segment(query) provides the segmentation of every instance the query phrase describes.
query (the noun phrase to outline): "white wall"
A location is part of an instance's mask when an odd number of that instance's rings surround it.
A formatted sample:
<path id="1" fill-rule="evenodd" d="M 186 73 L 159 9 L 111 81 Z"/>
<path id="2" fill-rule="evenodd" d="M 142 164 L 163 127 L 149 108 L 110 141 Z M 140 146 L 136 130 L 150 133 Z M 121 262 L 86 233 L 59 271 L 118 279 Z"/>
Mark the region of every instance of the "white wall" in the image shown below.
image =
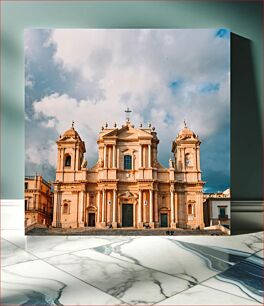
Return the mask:
<path id="1" fill-rule="evenodd" d="M 226 213 L 228 216 L 229 219 L 230 217 L 230 200 L 224 199 L 220 199 L 222 200 L 213 200 L 211 201 L 212 209 L 212 214 L 211 218 L 216 219 L 218 219 L 219 211 L 219 206 L 227 206 L 226 209 Z"/>

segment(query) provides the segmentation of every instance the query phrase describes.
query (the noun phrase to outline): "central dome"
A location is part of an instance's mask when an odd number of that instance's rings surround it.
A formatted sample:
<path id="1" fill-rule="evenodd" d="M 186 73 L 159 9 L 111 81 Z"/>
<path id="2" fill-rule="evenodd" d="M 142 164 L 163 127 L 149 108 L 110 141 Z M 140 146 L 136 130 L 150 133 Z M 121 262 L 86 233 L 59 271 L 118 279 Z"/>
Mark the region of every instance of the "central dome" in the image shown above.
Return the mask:
<path id="1" fill-rule="evenodd" d="M 189 129 L 189 128 L 185 126 L 179 133 L 178 135 L 181 136 L 191 136 L 196 137 L 195 133 Z"/>
<path id="2" fill-rule="evenodd" d="M 188 138 L 192 138 L 193 140 L 193 138 L 198 140 L 198 136 L 191 130 L 188 128 L 186 123 L 184 120 L 184 127 L 179 133 L 176 139 L 178 140 L 182 140 Z"/>
<path id="3" fill-rule="evenodd" d="M 74 137 L 79 137 L 79 135 L 77 131 L 72 127 L 68 130 L 64 132 L 66 133 L 63 134 L 63 137 L 71 137 L 76 138 Z"/>

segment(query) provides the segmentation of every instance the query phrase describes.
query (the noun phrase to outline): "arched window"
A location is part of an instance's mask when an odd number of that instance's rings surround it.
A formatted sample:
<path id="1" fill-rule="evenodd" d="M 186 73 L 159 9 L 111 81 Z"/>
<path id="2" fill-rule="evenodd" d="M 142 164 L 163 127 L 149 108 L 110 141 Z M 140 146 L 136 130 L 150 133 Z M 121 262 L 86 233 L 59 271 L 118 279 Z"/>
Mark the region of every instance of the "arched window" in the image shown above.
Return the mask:
<path id="1" fill-rule="evenodd" d="M 68 203 L 64 203 L 63 206 L 63 214 L 69 214 L 69 204 Z"/>
<path id="2" fill-rule="evenodd" d="M 125 155 L 124 158 L 124 169 L 127 170 L 131 170 L 132 168 L 132 156 L 130 155 Z"/>
<path id="3" fill-rule="evenodd" d="M 70 167 L 71 165 L 71 156 L 70 155 L 66 155 L 65 160 L 65 166 L 66 166 Z"/>
<path id="4" fill-rule="evenodd" d="M 186 155 L 185 153 L 185 166 L 188 167 L 192 166 L 192 159 L 191 154 L 187 153 Z"/>

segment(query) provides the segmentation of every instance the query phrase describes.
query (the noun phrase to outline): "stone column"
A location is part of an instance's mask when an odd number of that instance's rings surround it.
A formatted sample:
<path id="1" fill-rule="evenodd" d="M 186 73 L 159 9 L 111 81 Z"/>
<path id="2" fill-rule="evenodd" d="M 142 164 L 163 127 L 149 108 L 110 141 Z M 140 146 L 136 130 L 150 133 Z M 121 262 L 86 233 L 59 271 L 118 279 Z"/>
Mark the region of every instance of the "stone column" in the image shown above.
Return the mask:
<path id="1" fill-rule="evenodd" d="M 200 171 L 200 151 L 198 147 L 197 150 L 197 170 Z"/>
<path id="2" fill-rule="evenodd" d="M 65 171 L 64 167 L 65 159 L 64 161 L 65 153 L 65 147 L 63 150 L 63 159 L 62 164 L 63 162 L 62 167 L 62 181 L 64 181 L 64 171 L 65 173 L 64 169 Z"/>
<path id="3" fill-rule="evenodd" d="M 182 148 L 181 151 L 182 155 L 181 153 L 182 157 L 182 168 L 183 176 L 183 180 L 186 181 L 186 175 L 185 170 L 186 172 L 185 161 L 185 148 Z"/>
<path id="4" fill-rule="evenodd" d="M 174 206 L 175 210 L 174 215 L 175 227 L 179 226 L 178 225 L 178 197 L 177 192 L 174 192 Z"/>
<path id="5" fill-rule="evenodd" d="M 185 171 L 185 155 L 184 148 L 181 149 L 182 161 L 182 167 L 183 165 L 182 170 Z"/>
<path id="6" fill-rule="evenodd" d="M 60 149 L 60 165 L 59 170 L 63 171 L 64 167 L 64 149 Z"/>
<path id="7" fill-rule="evenodd" d="M 104 145 L 104 168 L 107 168 L 107 164 L 106 163 L 107 160 L 106 155 L 106 151 L 107 147 L 108 146 Z"/>
<path id="8" fill-rule="evenodd" d="M 151 146 L 149 143 L 148 148 L 148 165 L 150 169 L 151 167 Z"/>
<path id="9" fill-rule="evenodd" d="M 116 201 L 117 191 L 115 188 L 113 191 L 113 220 L 112 224 L 113 228 L 117 228 L 116 212 Z"/>
<path id="10" fill-rule="evenodd" d="M 71 160 L 71 167 L 74 172 L 76 169 L 76 145 L 75 143 L 74 150 L 74 160 Z M 75 171 L 74 173 L 74 180 L 75 178 Z"/>
<path id="11" fill-rule="evenodd" d="M 154 222 L 158 222 L 158 191 L 155 191 L 154 194 Z"/>
<path id="12" fill-rule="evenodd" d="M 84 195 L 83 208 L 82 221 L 84 224 L 85 227 L 86 218 L 85 214 L 86 215 L 87 200 L 87 194 L 88 193 L 84 192 Z"/>
<path id="13" fill-rule="evenodd" d="M 120 199 L 118 196 L 117 201 L 117 212 L 118 212 L 117 216 L 117 220 L 118 224 L 119 224 L 123 223 L 121 221 L 121 206 L 122 204 Z"/>
<path id="14" fill-rule="evenodd" d="M 58 198 L 57 194 L 58 195 L 57 191 L 54 191 L 54 197 L 53 212 L 53 217 L 52 226 L 54 227 L 58 227 L 57 213 L 58 211 Z"/>
<path id="15" fill-rule="evenodd" d="M 113 145 L 113 163 L 112 161 L 113 165 L 113 168 L 116 168 L 116 145 Z"/>
<path id="16" fill-rule="evenodd" d="M 102 194 L 103 195 L 102 198 L 102 225 L 105 226 L 105 189 L 103 189 Z"/>
<path id="17" fill-rule="evenodd" d="M 57 223 L 56 227 L 61 227 L 61 192 L 58 191 L 57 194 Z"/>
<path id="18" fill-rule="evenodd" d="M 97 223 L 99 223 L 101 219 L 100 216 L 101 211 L 100 210 L 100 204 L 101 196 L 101 192 L 102 191 L 98 190 L 97 195 Z"/>
<path id="19" fill-rule="evenodd" d="M 116 163 L 116 167 L 119 168 L 119 148 L 116 149 L 117 153 L 117 158 Z"/>
<path id="20" fill-rule="evenodd" d="M 79 170 L 79 151 L 77 148 L 76 150 L 75 154 L 76 153 L 75 168 L 76 171 Z"/>
<path id="21" fill-rule="evenodd" d="M 143 199 L 145 194 L 145 201 L 144 201 L 142 206 L 143 214 L 143 223 L 147 222 L 146 209 L 147 211 L 147 204 L 146 206 L 144 202 L 147 201 L 146 191 L 145 193 L 144 190 L 142 194 L 144 196 L 142 197 Z"/>
<path id="22" fill-rule="evenodd" d="M 170 190 L 170 198 L 171 214 L 171 221 L 170 219 L 171 223 L 170 225 L 173 229 L 174 228 L 176 227 L 175 220 L 175 212 L 174 197 L 174 186 L 171 185 Z"/>
<path id="23" fill-rule="evenodd" d="M 134 202 L 133 207 L 133 227 L 136 227 L 136 205 Z"/>
<path id="24" fill-rule="evenodd" d="M 80 222 L 79 217 L 79 197 L 80 199 L 79 195 L 80 193 L 78 190 L 76 193 L 76 201 L 77 205 L 76 220 L 76 226 L 79 227 L 79 220 Z"/>
<path id="25" fill-rule="evenodd" d="M 145 169 L 146 167 L 146 146 L 142 146 L 142 165 Z"/>
<path id="26" fill-rule="evenodd" d="M 151 188 L 149 191 L 150 196 L 149 207 L 149 224 L 151 228 L 154 228 L 153 215 L 153 191 Z"/>
<path id="27" fill-rule="evenodd" d="M 142 228 L 143 227 L 142 216 L 142 191 L 143 190 L 139 189 L 139 193 L 138 206 L 138 228 Z"/>
<path id="28" fill-rule="evenodd" d="M 113 157 L 113 152 L 111 151 L 113 151 L 111 146 L 108 146 L 107 153 L 108 167 L 108 168 L 112 168 L 113 167 L 113 163 L 111 166 L 111 162 L 113 161 L 112 155 Z"/>
<path id="29" fill-rule="evenodd" d="M 142 146 L 140 143 L 139 156 L 139 168 L 143 167 L 142 166 Z"/>
<path id="30" fill-rule="evenodd" d="M 197 171 L 197 179 L 198 181 L 201 180 L 201 174 L 200 170 L 201 172 L 200 165 L 200 149 L 198 146 L 196 149 L 197 165 L 196 167 Z"/>
<path id="31" fill-rule="evenodd" d="M 61 166 L 61 149 L 57 148 L 57 159 L 56 170 L 59 170 Z"/>
<path id="32" fill-rule="evenodd" d="M 179 163 L 181 159 L 180 156 L 180 150 L 181 149 L 177 148 L 176 159 L 177 163 L 176 168 L 177 171 L 180 171 L 180 164 Z"/>
<path id="33" fill-rule="evenodd" d="M 111 221 L 112 216 L 111 215 L 111 207 L 113 203 L 112 202 L 112 197 L 111 192 L 106 192 L 105 202 L 106 202 L 105 206 L 106 224 L 110 223 Z M 110 204 L 109 202 L 110 200 Z"/>
<path id="34" fill-rule="evenodd" d="M 195 169 L 197 170 L 198 168 L 197 155 L 197 147 L 194 148 L 195 157 L 194 160 L 195 158 L 194 165 Z"/>
<path id="35" fill-rule="evenodd" d="M 79 219 L 78 226 L 79 227 L 84 227 L 83 216 L 84 199 L 84 191 L 81 191 L 80 194 L 79 200 L 77 204 L 79 207 L 79 216 L 78 221 Z"/>

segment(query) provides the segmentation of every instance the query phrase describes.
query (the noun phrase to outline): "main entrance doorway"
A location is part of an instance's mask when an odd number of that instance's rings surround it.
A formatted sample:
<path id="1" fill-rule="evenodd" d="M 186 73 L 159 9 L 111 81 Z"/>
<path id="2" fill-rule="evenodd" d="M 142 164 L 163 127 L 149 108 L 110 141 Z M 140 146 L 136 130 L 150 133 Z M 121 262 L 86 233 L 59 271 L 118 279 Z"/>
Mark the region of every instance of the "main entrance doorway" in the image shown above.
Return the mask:
<path id="1" fill-rule="evenodd" d="M 161 216 L 161 227 L 168 227 L 168 217 L 167 213 L 163 213 L 159 216 Z"/>
<path id="2" fill-rule="evenodd" d="M 95 226 L 95 213 L 88 213 L 88 226 L 93 227 Z"/>
<path id="3" fill-rule="evenodd" d="M 125 227 L 133 227 L 133 204 L 122 204 L 122 226 Z"/>

